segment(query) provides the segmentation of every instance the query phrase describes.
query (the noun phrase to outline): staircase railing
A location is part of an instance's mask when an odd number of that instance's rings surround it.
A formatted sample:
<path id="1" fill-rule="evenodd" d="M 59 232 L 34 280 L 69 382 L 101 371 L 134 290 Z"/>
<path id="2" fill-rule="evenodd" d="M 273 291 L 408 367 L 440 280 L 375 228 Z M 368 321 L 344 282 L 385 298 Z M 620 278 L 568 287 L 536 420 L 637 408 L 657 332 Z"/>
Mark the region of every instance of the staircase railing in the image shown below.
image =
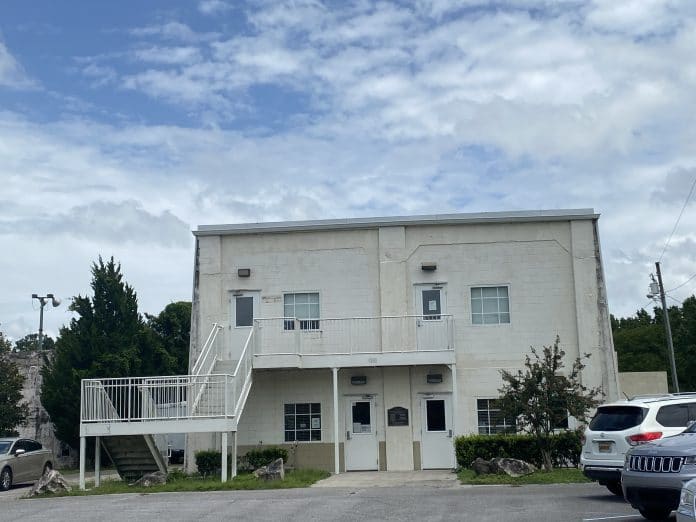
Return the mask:
<path id="1" fill-rule="evenodd" d="M 256 332 L 256 328 L 252 327 L 248 336 L 231 380 L 233 388 L 232 403 L 234 406 L 233 414 L 238 418 L 242 411 L 246 402 L 251 386 L 251 381 L 253 362 L 253 356 L 255 349 L 255 343 L 258 338 Z"/>
<path id="2" fill-rule="evenodd" d="M 165 420 L 181 420 L 205 417 L 226 417 L 233 406 L 230 397 L 224 392 L 230 388 L 231 375 L 211 374 L 199 376 L 194 375 L 178 376 L 82 379 L 82 398 L 81 421 L 85 423 L 96 422 L 123 422 Z M 189 401 L 197 395 L 199 407 L 194 407 Z"/>
<path id="3" fill-rule="evenodd" d="M 217 323 L 213 323 L 212 328 L 195 363 L 194 364 L 191 371 L 192 375 L 203 375 L 211 373 L 216 361 L 219 357 L 219 351 L 217 348 L 216 341 L 219 331 L 224 327 Z"/>

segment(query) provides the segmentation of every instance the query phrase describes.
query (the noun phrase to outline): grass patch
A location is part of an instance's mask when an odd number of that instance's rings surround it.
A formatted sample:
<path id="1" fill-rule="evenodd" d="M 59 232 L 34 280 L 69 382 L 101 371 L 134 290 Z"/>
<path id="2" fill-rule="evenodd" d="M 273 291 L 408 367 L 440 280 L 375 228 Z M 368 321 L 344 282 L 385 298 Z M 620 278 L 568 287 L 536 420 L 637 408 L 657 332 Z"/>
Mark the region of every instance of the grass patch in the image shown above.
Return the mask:
<path id="1" fill-rule="evenodd" d="M 580 483 L 591 482 L 588 478 L 586 478 L 578 468 L 556 468 L 551 471 L 545 471 L 541 470 L 529 475 L 517 478 L 511 477 L 505 474 L 494 474 L 477 476 L 473 470 L 469 469 L 463 469 L 458 472 L 458 478 L 462 484 L 479 485 L 491 485 L 498 484 L 518 486 L 522 485 L 539 484 Z"/>
<path id="2" fill-rule="evenodd" d="M 134 493 L 144 494 L 149 493 L 172 492 L 242 490 L 276 489 L 308 487 L 316 482 L 329 476 L 329 472 L 317 470 L 295 470 L 286 472 L 284 481 L 266 481 L 256 478 L 250 473 L 241 474 L 225 483 L 221 482 L 219 478 L 205 478 L 193 475 L 189 476 L 176 475 L 165 484 L 152 486 L 148 488 L 140 486 L 130 486 L 125 482 L 118 480 L 102 481 L 100 487 L 94 488 L 92 483 L 86 483 L 87 489 L 83 491 L 76 487 L 70 492 L 55 494 L 48 494 L 33 498 L 39 498 L 63 496 L 77 496 Z"/>

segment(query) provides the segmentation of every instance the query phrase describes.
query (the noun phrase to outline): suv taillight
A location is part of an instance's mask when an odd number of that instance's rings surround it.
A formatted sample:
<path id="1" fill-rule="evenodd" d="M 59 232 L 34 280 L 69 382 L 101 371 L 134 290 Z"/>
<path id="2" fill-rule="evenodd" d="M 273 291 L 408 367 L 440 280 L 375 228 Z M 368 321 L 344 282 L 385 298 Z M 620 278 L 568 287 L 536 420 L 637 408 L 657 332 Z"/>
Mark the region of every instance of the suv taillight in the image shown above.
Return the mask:
<path id="1" fill-rule="evenodd" d="M 662 436 L 662 432 L 649 432 L 645 433 L 640 433 L 636 434 L 626 437 L 628 444 L 632 446 L 635 446 L 649 442 L 653 440 L 660 439 Z"/>

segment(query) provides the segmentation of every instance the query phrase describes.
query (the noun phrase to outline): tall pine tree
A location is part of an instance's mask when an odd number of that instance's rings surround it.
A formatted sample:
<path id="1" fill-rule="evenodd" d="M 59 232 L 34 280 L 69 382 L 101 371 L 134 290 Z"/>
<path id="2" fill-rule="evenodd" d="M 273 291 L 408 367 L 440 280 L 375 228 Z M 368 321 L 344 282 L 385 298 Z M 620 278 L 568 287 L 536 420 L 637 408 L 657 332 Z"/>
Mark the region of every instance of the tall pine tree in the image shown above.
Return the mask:
<path id="1" fill-rule="evenodd" d="M 52 419 L 58 438 L 74 447 L 79 440 L 80 404 L 80 381 L 85 378 L 138 376 L 168 374 L 173 366 L 173 358 L 168 355 L 150 328 L 146 325 L 138 311 L 137 296 L 133 288 L 123 280 L 120 265 L 112 258 L 105 263 L 101 258 L 92 265 L 92 285 L 93 297 L 77 296 L 69 308 L 79 316 L 71 320 L 69 326 L 62 328 L 55 346 L 54 356 L 47 361 L 42 371 L 43 381 L 41 393 L 42 403 Z"/>

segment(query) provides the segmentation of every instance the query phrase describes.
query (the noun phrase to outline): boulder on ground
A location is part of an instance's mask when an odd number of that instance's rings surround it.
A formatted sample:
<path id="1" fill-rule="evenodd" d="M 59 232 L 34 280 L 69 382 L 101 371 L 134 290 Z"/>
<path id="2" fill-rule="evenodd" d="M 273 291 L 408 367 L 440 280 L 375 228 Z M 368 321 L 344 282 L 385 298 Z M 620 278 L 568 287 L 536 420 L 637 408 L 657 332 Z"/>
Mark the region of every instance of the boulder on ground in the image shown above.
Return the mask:
<path id="1" fill-rule="evenodd" d="M 28 494 L 28 496 L 35 496 L 49 492 L 52 493 L 67 491 L 71 491 L 71 486 L 67 483 L 62 475 L 58 471 L 51 469 L 46 473 L 33 485 Z"/>
<path id="2" fill-rule="evenodd" d="M 489 463 L 491 473 L 507 474 L 512 477 L 519 477 L 531 474 L 537 471 L 537 468 L 531 464 L 519 459 L 509 458 L 493 458 Z"/>
<path id="3" fill-rule="evenodd" d="M 266 480 L 283 480 L 285 476 L 284 465 L 282 458 L 278 458 L 266 466 L 261 467 L 254 471 L 254 476 L 261 479 Z"/>
<path id="4" fill-rule="evenodd" d="M 474 471 L 478 475 L 489 474 L 493 471 L 491 471 L 489 462 L 479 457 L 472 462 L 470 466 Z"/>
<path id="5" fill-rule="evenodd" d="M 150 487 L 154 485 L 161 484 L 166 484 L 168 475 L 164 472 L 160 471 L 156 471 L 145 475 L 130 485 L 133 486 L 137 486 Z"/>

